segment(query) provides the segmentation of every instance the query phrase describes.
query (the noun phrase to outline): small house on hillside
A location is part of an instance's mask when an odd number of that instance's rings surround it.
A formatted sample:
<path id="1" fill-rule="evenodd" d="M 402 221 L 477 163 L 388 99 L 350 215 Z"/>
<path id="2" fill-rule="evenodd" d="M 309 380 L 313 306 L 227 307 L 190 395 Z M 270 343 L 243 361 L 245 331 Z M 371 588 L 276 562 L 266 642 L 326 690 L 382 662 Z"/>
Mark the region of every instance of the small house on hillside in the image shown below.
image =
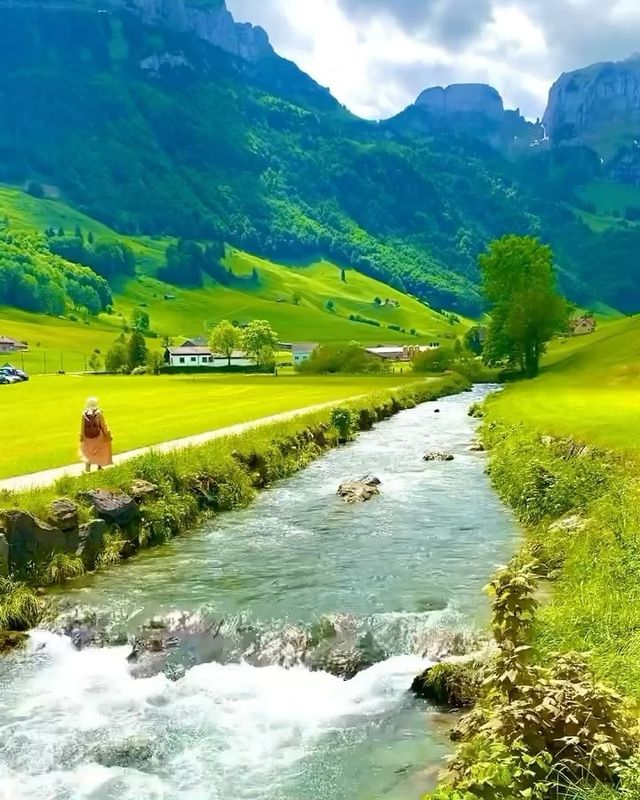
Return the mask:
<path id="1" fill-rule="evenodd" d="M 309 360 L 312 354 L 318 347 L 318 343 L 302 342 L 304 343 L 295 343 L 291 345 L 292 359 L 293 364 L 297 365 Z"/>
<path id="2" fill-rule="evenodd" d="M 577 336 L 590 334 L 595 332 L 597 325 L 595 318 L 592 316 L 582 316 L 571 321 L 570 326 L 572 335 Z"/>
<path id="3" fill-rule="evenodd" d="M 11 352 L 26 351 L 28 348 L 27 344 L 9 337 L 4 336 L 0 336 L 0 352 L 6 353 Z"/>
<path id="4" fill-rule="evenodd" d="M 253 364 L 243 351 L 234 351 L 229 359 L 225 355 L 212 352 L 209 347 L 195 343 L 200 340 L 188 340 L 179 347 L 167 347 L 164 355 L 165 363 L 174 368 L 224 368 L 229 366 L 240 367 L 247 367 Z"/>

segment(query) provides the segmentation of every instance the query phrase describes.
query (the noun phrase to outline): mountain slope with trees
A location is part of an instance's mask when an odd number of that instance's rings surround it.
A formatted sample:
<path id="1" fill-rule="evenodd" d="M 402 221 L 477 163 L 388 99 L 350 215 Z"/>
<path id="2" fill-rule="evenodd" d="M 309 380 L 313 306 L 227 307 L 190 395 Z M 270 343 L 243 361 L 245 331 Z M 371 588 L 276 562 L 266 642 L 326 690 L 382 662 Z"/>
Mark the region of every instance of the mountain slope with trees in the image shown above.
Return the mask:
<path id="1" fill-rule="evenodd" d="M 27 186 L 46 196 L 61 195 L 76 208 L 126 234 L 167 235 L 208 242 L 225 242 L 262 256 L 300 264 L 323 256 L 423 298 L 434 306 L 476 315 L 482 308 L 477 257 L 489 241 L 506 234 L 541 236 L 556 252 L 563 291 L 582 304 L 600 300 L 629 311 L 640 306 L 640 293 L 629 291 L 628 254 L 640 240 L 635 224 L 595 231 L 583 218 L 576 190 L 586 181 L 598 178 L 598 162 L 578 148 L 532 149 L 515 159 L 468 134 L 415 123 L 416 111 L 384 123 L 370 123 L 354 117 L 309 77 L 267 48 L 250 61 L 220 48 L 181 26 L 147 21 L 111 3 L 56 3 L 54 7 L 17 1 L 0 7 L 0 181 Z"/>

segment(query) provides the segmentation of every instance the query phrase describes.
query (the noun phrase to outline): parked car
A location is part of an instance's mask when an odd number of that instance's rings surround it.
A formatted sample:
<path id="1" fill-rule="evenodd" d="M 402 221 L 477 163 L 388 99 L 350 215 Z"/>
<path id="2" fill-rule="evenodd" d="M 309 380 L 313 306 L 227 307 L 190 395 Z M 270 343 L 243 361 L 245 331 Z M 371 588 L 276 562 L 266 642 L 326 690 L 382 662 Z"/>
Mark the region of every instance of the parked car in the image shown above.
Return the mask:
<path id="1" fill-rule="evenodd" d="M 15 374 L 11 371 L 4 368 L 0 368 L 0 374 L 5 378 L 7 383 L 15 383 L 22 382 L 22 378 Z"/>
<path id="2" fill-rule="evenodd" d="M 0 374 L 0 385 L 7 384 L 7 385 L 11 383 L 13 381 L 10 381 L 8 377 L 1 373 Z"/>
<path id="3" fill-rule="evenodd" d="M 10 364 L 6 364 L 0 367 L 0 372 L 6 375 L 16 377 L 20 381 L 28 381 L 29 377 L 27 373 L 17 368 Z"/>

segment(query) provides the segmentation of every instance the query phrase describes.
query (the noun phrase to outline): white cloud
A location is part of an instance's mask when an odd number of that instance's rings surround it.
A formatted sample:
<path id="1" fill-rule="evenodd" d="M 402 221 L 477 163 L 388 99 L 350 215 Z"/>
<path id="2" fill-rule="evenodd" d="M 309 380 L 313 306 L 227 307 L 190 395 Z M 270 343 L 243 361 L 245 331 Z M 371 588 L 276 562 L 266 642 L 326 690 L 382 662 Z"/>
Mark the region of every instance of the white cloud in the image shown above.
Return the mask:
<path id="1" fill-rule="evenodd" d="M 230 9 L 237 19 L 264 26 L 278 52 L 296 63 L 356 114 L 370 118 L 383 118 L 395 114 L 413 101 L 422 89 L 432 85 L 465 82 L 489 83 L 500 91 L 508 107 L 519 107 L 528 117 L 542 116 L 550 86 L 561 71 L 577 68 L 595 60 L 624 58 L 633 50 L 640 24 L 640 8 L 635 0 L 499 0 L 227 0 Z"/>

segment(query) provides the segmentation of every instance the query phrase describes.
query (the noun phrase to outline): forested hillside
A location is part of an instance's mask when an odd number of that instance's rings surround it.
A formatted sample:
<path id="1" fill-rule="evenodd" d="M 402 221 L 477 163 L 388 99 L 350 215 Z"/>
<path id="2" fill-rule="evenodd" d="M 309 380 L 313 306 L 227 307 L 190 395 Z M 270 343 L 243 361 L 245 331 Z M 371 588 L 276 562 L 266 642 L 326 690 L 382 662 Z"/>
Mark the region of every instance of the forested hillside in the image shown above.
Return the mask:
<path id="1" fill-rule="evenodd" d="M 60 195 L 78 209 L 126 234 L 166 235 L 228 243 L 263 256 L 299 263 L 323 256 L 422 297 L 436 307 L 448 307 L 470 314 L 481 311 L 476 257 L 489 240 L 506 233 L 535 234 L 551 242 L 557 254 L 564 290 L 581 303 L 601 300 L 625 310 L 637 309 L 640 299 L 627 258 L 640 242 L 635 223 L 592 226 L 578 205 L 577 187 L 598 176 L 599 163 L 575 148 L 531 153 L 514 161 L 472 137 L 396 121 L 375 124 L 354 117 L 294 65 L 269 52 L 253 62 L 241 59 L 187 32 L 160 25 L 148 25 L 125 11 L 78 4 L 35 7 L 17 2 L 0 7 L 0 181 L 34 187 L 50 197 Z"/>

